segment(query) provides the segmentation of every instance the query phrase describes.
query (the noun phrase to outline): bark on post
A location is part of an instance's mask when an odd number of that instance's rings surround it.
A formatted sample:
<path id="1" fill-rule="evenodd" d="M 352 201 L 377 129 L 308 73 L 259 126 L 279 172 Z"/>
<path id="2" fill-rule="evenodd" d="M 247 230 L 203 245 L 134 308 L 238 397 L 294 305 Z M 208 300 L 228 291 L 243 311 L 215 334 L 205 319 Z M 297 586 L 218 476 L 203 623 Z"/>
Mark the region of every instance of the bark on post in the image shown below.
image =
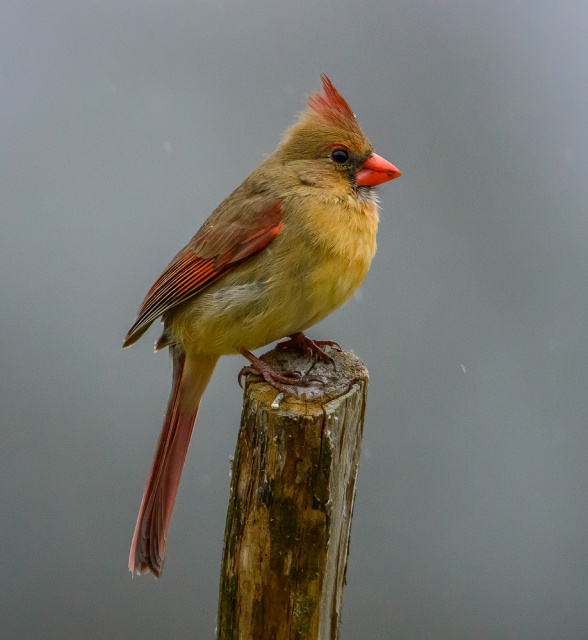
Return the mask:
<path id="1" fill-rule="evenodd" d="M 305 398 L 279 397 L 275 389 L 250 374 L 247 380 L 241 426 L 233 467 L 230 499 L 225 534 L 220 590 L 218 625 L 218 640 L 328 640 L 338 639 L 352 514 L 367 394 L 368 371 L 353 354 L 331 350 L 337 367 L 321 362 L 313 367 L 311 375 L 322 378 L 324 384 L 316 382 L 304 390 Z M 262 356 L 274 369 L 307 372 L 311 361 L 296 352 L 274 351 Z"/>

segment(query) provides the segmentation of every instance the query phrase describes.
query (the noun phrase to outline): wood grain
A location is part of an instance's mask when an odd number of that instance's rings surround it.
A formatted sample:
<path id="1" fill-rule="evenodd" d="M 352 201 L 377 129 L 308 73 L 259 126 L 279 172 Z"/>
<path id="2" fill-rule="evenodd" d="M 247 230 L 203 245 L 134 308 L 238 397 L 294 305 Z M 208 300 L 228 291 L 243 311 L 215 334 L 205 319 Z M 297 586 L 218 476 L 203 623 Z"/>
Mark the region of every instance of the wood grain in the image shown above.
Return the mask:
<path id="1" fill-rule="evenodd" d="M 254 376 L 248 376 L 241 425 L 233 468 L 230 500 L 225 534 L 219 603 L 218 640 L 338 639 L 353 508 L 369 376 L 361 361 L 352 354 L 330 350 L 337 368 L 323 361 L 313 366 L 312 375 L 322 379 L 305 390 L 306 399 L 287 396 L 276 399 L 277 391 Z M 313 363 L 298 352 L 274 351 L 262 357 L 278 370 L 307 370 Z"/>

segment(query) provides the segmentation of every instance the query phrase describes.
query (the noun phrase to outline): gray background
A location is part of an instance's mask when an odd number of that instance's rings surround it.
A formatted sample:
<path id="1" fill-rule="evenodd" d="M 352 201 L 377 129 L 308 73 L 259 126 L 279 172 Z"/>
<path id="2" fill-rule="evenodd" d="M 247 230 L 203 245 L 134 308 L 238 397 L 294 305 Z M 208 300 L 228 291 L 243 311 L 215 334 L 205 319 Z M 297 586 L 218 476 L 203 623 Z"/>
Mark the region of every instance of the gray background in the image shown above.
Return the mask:
<path id="1" fill-rule="evenodd" d="M 221 547 L 228 493 L 228 458 L 234 451 L 242 398 L 235 379 L 243 359 L 223 358 L 205 395 L 172 520 L 167 563 L 162 579 L 131 578 L 126 568 L 129 544 L 168 395 L 170 373 L 166 355 L 151 353 L 157 329 L 124 353 L 120 344 L 148 287 L 219 202 L 274 148 L 324 71 L 348 101 L 377 152 L 399 166 L 404 177 L 381 188 L 382 211 L 378 253 L 360 294 L 310 333 L 354 349 L 372 372 L 343 615 L 342 639 L 417 638 L 584 638 L 588 632 L 588 464 L 587 204 L 588 14 L 587 3 L 526 1 L 232 2 L 79 1 L 33 3 L 3 0 L 0 27 L 1 234 L 0 563 L 2 635 L 13 638 L 214 638 Z"/>

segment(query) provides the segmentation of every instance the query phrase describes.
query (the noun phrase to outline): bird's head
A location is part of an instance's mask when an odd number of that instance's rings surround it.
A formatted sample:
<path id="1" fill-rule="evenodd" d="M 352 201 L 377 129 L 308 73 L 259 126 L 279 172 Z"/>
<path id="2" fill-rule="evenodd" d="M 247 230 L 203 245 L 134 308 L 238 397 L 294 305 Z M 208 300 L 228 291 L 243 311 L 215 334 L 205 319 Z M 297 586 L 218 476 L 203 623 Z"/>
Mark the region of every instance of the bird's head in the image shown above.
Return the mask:
<path id="1" fill-rule="evenodd" d="M 276 153 L 282 161 L 296 171 L 303 183 L 319 187 L 326 186 L 347 192 L 369 188 L 393 179 L 401 175 L 397 168 L 386 160 L 374 153 L 372 145 L 361 130 L 351 109 L 326 76 L 322 74 L 322 91 L 315 94 L 308 99 L 308 108 L 300 114 L 298 121 L 287 131 L 281 146 Z"/>

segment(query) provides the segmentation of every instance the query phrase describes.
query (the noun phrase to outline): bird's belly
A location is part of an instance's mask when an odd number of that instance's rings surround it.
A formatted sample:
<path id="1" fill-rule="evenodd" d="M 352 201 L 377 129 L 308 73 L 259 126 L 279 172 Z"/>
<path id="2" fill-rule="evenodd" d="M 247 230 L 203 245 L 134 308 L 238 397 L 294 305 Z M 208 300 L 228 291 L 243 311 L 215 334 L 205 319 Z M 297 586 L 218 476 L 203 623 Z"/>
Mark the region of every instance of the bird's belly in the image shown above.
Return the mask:
<path id="1" fill-rule="evenodd" d="M 305 330 L 320 321 L 349 298 L 361 284 L 370 265 L 363 262 L 352 264 L 338 256 L 332 256 L 326 260 L 323 255 L 321 261 L 306 260 L 296 270 L 277 269 L 266 278 L 248 279 L 231 274 L 183 305 L 173 316 L 171 320 L 173 337 L 182 343 L 185 349 L 222 355 L 238 353 L 242 348 L 254 350 L 296 332 Z"/>

